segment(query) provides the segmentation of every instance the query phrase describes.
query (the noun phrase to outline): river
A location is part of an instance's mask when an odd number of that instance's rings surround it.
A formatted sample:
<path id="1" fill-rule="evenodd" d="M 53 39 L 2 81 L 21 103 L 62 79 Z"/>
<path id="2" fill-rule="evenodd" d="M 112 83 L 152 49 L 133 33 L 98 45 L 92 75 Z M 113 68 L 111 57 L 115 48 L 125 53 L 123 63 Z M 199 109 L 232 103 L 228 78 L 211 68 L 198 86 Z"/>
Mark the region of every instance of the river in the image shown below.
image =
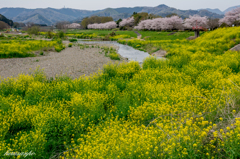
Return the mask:
<path id="1" fill-rule="evenodd" d="M 146 52 L 137 50 L 132 47 L 127 45 L 119 44 L 118 42 L 114 41 L 93 41 L 82 39 L 83 40 L 78 40 L 78 43 L 87 44 L 113 44 L 119 47 L 118 52 L 122 57 L 127 58 L 128 58 L 129 61 L 134 60 L 132 61 L 137 61 L 141 64 L 144 60 L 145 58 L 151 56 Z M 158 57 L 156 58 L 160 58 L 162 57 Z"/>

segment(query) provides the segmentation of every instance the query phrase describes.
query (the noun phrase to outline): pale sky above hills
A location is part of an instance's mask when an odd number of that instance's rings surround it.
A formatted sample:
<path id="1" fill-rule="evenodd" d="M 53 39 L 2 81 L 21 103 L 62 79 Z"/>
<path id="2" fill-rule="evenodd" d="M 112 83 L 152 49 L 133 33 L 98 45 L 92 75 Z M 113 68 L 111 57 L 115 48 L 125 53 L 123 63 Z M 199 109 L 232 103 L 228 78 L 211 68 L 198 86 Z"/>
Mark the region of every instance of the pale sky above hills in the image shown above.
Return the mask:
<path id="1" fill-rule="evenodd" d="M 65 6 L 66 8 L 70 8 L 88 10 L 95 10 L 109 8 L 129 7 L 142 6 L 149 6 L 153 7 L 158 5 L 163 4 L 179 9 L 194 9 L 209 8 L 213 9 L 218 8 L 223 11 L 228 8 L 233 6 L 240 5 L 240 1 L 238 0 L 0 0 L 0 8 L 7 7 L 12 7 L 33 8 L 45 8 L 49 7 L 54 8 L 62 8 Z"/>

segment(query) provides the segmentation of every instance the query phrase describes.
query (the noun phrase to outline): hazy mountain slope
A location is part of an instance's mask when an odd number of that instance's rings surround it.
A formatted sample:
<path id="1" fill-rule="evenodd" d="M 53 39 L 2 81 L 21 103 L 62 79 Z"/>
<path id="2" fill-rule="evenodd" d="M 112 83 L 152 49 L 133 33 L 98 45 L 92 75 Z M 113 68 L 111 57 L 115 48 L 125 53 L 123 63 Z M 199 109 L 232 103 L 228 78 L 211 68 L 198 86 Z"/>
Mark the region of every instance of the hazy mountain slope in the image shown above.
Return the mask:
<path id="1" fill-rule="evenodd" d="M 209 11 L 207 10 L 200 10 L 198 14 L 198 15 L 202 16 L 206 16 L 212 18 L 222 18 L 225 16 L 222 14 L 220 15 Z"/>
<path id="2" fill-rule="evenodd" d="M 52 8 L 40 9 L 34 9 L 16 8 L 4 8 L 0 9 L 0 14 L 2 14 L 6 16 L 7 18 L 12 19 L 17 22 L 31 22 L 35 23 L 41 21 L 43 21 L 36 18 L 36 16 L 37 14 L 43 16 L 39 18 L 42 19 L 44 18 L 48 20 L 42 20 L 45 21 L 49 23 L 45 23 L 49 25 L 54 23 L 58 21 L 72 21 L 78 18 L 83 18 L 87 16 L 89 16 L 99 11 L 94 11 L 80 10 L 67 8 L 57 9 Z"/>
<path id="3" fill-rule="evenodd" d="M 218 14 L 223 15 L 227 12 L 228 12 L 236 8 L 240 7 L 240 5 L 236 6 L 234 6 L 229 8 L 224 11 L 222 11 L 216 8 L 217 9 L 212 9 L 208 8 L 204 9 L 199 9 L 198 11 L 204 10 L 208 10 L 210 12 Z"/>
<path id="4" fill-rule="evenodd" d="M 33 11 L 33 9 L 17 8 L 1 8 L 0 10 L 0 14 L 1 14 L 10 19 L 14 19 L 13 18 L 18 16 L 20 14 L 24 12 L 26 13 L 29 12 Z"/>
<path id="5" fill-rule="evenodd" d="M 121 18 L 125 18 L 130 16 L 134 13 L 132 12 L 146 12 L 152 14 L 160 15 L 160 16 L 164 17 L 170 14 L 175 13 L 182 17 L 182 18 L 186 18 L 190 15 L 198 14 L 202 16 L 205 16 L 213 18 L 221 18 L 224 16 L 214 13 L 210 12 L 206 10 L 196 11 L 198 10 L 180 10 L 175 8 L 169 7 L 163 4 L 156 7 L 143 7 L 125 8 L 118 8 L 112 9 L 110 8 L 94 14 L 94 15 L 103 16 L 112 16 L 114 20 L 117 20 Z M 115 10 L 116 12 L 112 11 Z M 117 13 L 118 11 L 118 15 Z"/>
<path id="6" fill-rule="evenodd" d="M 124 7 L 120 8 L 115 8 L 113 9 L 119 13 L 124 13 L 133 14 L 133 12 L 141 12 L 142 11 L 144 7 L 137 7 L 131 8 Z"/>
<path id="7" fill-rule="evenodd" d="M 237 8 L 240 7 L 240 5 L 236 6 L 234 6 L 229 8 L 222 12 L 224 12 L 225 15 L 225 13 Z"/>
<path id="8" fill-rule="evenodd" d="M 75 18 L 76 17 L 65 15 L 66 14 L 62 14 L 51 9 L 52 8 L 49 8 L 45 9 L 36 9 L 30 12 L 25 12 L 25 11 L 19 14 L 17 17 L 13 18 L 13 21 L 20 22 L 28 21 L 31 22 L 35 23 L 35 21 L 31 21 L 27 19 L 30 18 L 31 18 L 31 17 L 36 15 L 37 14 L 42 16 L 43 18 L 48 19 L 48 21 L 52 24 L 58 21 L 65 21 L 74 20 Z"/>
<path id="9" fill-rule="evenodd" d="M 117 15 L 119 15 L 119 13 L 115 10 L 111 8 L 107 8 L 107 9 L 102 10 L 104 11 L 100 11 L 92 15 L 101 16 L 109 16 L 113 17 Z"/>
<path id="10" fill-rule="evenodd" d="M 224 16 L 214 13 L 210 12 L 206 10 L 202 11 L 201 9 L 201 11 L 193 10 L 180 10 L 175 8 L 169 7 L 165 5 L 160 5 L 156 7 L 147 7 L 142 10 L 142 12 L 146 12 L 162 16 L 163 17 L 164 17 L 172 13 L 176 13 L 177 14 L 183 18 L 186 18 L 190 16 L 188 15 L 200 14 L 198 15 L 205 16 L 213 18 L 221 18 Z"/>
<path id="11" fill-rule="evenodd" d="M 28 17 L 24 20 L 22 20 L 23 23 L 34 22 L 36 24 L 45 24 L 50 25 L 53 23 L 41 15 L 37 13 L 33 15 Z"/>
<path id="12" fill-rule="evenodd" d="M 121 13 L 112 17 L 114 18 L 113 19 L 117 21 L 119 19 L 125 19 L 130 17 L 131 15 L 132 17 L 132 13 Z"/>
<path id="13" fill-rule="evenodd" d="M 200 9 L 197 11 L 206 10 L 210 12 L 215 13 L 221 15 L 225 14 L 220 10 L 216 8 L 217 9 L 213 9 L 208 8 L 204 9 Z"/>
<path id="14" fill-rule="evenodd" d="M 51 9 L 59 13 L 66 15 L 71 16 L 76 18 L 89 16 L 95 13 L 99 12 L 99 10 L 95 11 L 82 10 L 67 8 L 58 9 L 50 8 Z"/>

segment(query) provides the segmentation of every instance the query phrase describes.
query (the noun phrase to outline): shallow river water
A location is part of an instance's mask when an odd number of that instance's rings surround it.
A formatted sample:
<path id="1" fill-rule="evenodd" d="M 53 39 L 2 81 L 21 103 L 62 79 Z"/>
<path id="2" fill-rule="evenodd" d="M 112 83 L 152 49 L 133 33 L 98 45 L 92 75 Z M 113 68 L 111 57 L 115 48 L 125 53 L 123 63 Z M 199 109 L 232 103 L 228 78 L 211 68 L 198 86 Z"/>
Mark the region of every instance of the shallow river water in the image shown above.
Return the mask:
<path id="1" fill-rule="evenodd" d="M 137 50 L 130 46 L 117 43 L 116 41 L 96 41 L 82 40 L 78 40 L 78 43 L 93 44 L 113 44 L 119 47 L 118 54 L 119 54 L 123 57 L 126 58 L 128 58 L 129 61 L 133 60 L 135 61 L 139 61 L 137 62 L 142 63 L 145 58 L 151 56 L 146 52 Z"/>

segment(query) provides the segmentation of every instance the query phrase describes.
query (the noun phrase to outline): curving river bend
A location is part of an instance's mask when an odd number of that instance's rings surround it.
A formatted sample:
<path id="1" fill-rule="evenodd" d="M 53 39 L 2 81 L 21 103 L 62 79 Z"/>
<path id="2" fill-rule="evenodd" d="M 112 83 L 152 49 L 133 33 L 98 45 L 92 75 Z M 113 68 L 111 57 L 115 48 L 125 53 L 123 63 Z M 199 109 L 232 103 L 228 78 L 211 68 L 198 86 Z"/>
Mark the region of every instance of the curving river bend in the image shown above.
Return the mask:
<path id="1" fill-rule="evenodd" d="M 87 44 L 113 44 L 119 47 L 118 52 L 122 57 L 126 58 L 130 61 L 132 60 L 137 61 L 141 64 L 145 58 L 151 56 L 146 52 L 137 50 L 132 47 L 131 47 L 127 45 L 120 44 L 115 41 L 96 41 L 82 40 L 78 40 L 78 43 Z M 162 57 L 157 57 L 160 58 Z"/>

